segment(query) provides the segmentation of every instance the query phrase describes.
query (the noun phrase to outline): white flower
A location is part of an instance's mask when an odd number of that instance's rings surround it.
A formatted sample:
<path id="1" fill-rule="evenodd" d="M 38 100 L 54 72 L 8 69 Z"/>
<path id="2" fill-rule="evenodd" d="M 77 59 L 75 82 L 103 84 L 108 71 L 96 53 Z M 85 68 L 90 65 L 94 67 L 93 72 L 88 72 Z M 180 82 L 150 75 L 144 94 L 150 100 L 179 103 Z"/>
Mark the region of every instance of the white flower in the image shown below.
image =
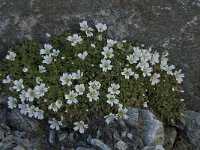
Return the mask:
<path id="1" fill-rule="evenodd" d="M 89 90 L 91 91 L 95 91 L 99 89 L 100 89 L 101 85 L 100 82 L 99 82 L 95 80 L 96 81 L 90 81 L 89 84 Z"/>
<path id="2" fill-rule="evenodd" d="M 91 91 L 87 94 L 87 98 L 89 98 L 89 101 L 92 102 L 92 100 L 93 100 L 97 101 L 99 99 L 98 95 L 99 97 L 99 92 L 97 91 Z"/>
<path id="3" fill-rule="evenodd" d="M 37 107 L 35 109 L 34 117 L 40 119 L 40 120 L 44 119 L 44 111 L 42 110 Z"/>
<path id="4" fill-rule="evenodd" d="M 137 63 L 139 59 L 139 57 L 135 56 L 133 55 L 135 54 L 129 54 L 131 55 L 127 56 L 127 60 L 128 60 L 130 64 Z"/>
<path id="5" fill-rule="evenodd" d="M 78 94 L 79 95 L 83 95 L 85 90 L 85 88 L 84 84 L 79 84 L 81 85 L 76 85 L 75 87 L 76 91 Z"/>
<path id="6" fill-rule="evenodd" d="M 112 58 L 114 56 L 113 51 L 113 49 L 106 46 L 107 47 L 105 47 L 102 49 L 105 51 L 101 52 L 102 56 L 103 54 L 105 59 L 110 58 Z"/>
<path id="7" fill-rule="evenodd" d="M 92 48 L 96 48 L 95 44 L 90 44 Z"/>
<path id="8" fill-rule="evenodd" d="M 88 127 L 88 126 L 86 123 L 85 125 L 83 121 L 79 121 L 81 122 L 76 122 L 74 123 L 75 127 L 74 126 L 74 131 L 78 131 L 78 129 L 81 134 L 84 133 L 85 129 L 89 128 Z"/>
<path id="9" fill-rule="evenodd" d="M 36 95 L 38 95 L 40 97 L 44 96 L 47 91 L 48 93 L 48 89 L 49 88 L 45 87 L 45 83 L 40 83 L 42 84 L 38 85 L 34 88 Z"/>
<path id="10" fill-rule="evenodd" d="M 134 76 L 135 79 L 137 80 L 139 78 L 139 74 L 135 73 Z"/>
<path id="11" fill-rule="evenodd" d="M 59 111 L 58 110 L 58 108 L 55 103 L 51 103 L 48 107 L 49 110 L 53 110 L 55 112 Z"/>
<path id="12" fill-rule="evenodd" d="M 14 61 L 16 56 L 16 53 L 9 51 L 7 52 L 9 53 L 5 58 L 11 61 Z"/>
<path id="13" fill-rule="evenodd" d="M 8 103 L 7 101 L 8 105 L 8 108 L 12 109 L 17 107 L 17 99 L 13 97 L 9 96 L 11 97 L 8 97 Z"/>
<path id="14" fill-rule="evenodd" d="M 50 123 L 50 128 L 52 129 L 56 129 L 57 131 L 60 130 L 60 126 L 62 126 L 62 122 L 60 121 L 55 120 L 55 118 L 53 118 L 53 119 L 48 121 L 49 125 Z"/>
<path id="15" fill-rule="evenodd" d="M 142 55 L 140 57 L 146 61 L 149 61 L 151 58 L 151 53 L 146 50 L 142 50 L 144 51 L 141 51 L 140 55 Z"/>
<path id="16" fill-rule="evenodd" d="M 118 112 L 117 116 L 119 116 L 121 118 L 128 119 L 128 115 L 126 115 L 126 114 L 128 110 L 125 108 L 123 110 L 123 105 L 121 104 L 119 104 Z"/>
<path id="17" fill-rule="evenodd" d="M 47 36 L 45 37 L 49 37 L 48 38 L 52 36 L 48 33 L 44 34 Z"/>
<path id="18" fill-rule="evenodd" d="M 23 103 L 25 101 L 27 97 L 26 96 L 26 91 L 24 90 L 22 90 L 20 95 L 19 96 L 20 99 Z"/>
<path id="19" fill-rule="evenodd" d="M 69 41 L 70 41 L 72 46 L 76 46 L 78 42 L 80 44 L 82 41 L 81 35 L 80 37 L 78 34 L 73 34 L 72 36 L 68 36 L 67 39 Z"/>
<path id="20" fill-rule="evenodd" d="M 153 53 L 155 54 L 151 54 L 151 58 L 150 61 L 152 65 L 157 64 L 155 63 L 159 63 L 159 53 L 157 52 Z"/>
<path id="21" fill-rule="evenodd" d="M 21 70 L 25 73 L 28 72 L 29 69 L 25 67 L 26 68 L 24 68 Z"/>
<path id="22" fill-rule="evenodd" d="M 36 83 L 39 84 L 43 81 L 43 79 L 39 77 L 36 77 Z"/>
<path id="23" fill-rule="evenodd" d="M 147 108 L 148 107 L 148 103 L 147 105 L 148 102 L 144 102 L 143 105 L 143 107 Z"/>
<path id="24" fill-rule="evenodd" d="M 33 90 L 30 88 L 29 88 L 26 93 L 26 96 L 27 100 L 32 102 L 35 98 L 39 98 L 38 97 L 36 94 L 35 90 Z"/>
<path id="25" fill-rule="evenodd" d="M 27 108 L 28 117 L 31 117 L 29 118 L 33 117 L 36 111 L 35 106 L 33 104 L 31 107 Z"/>
<path id="26" fill-rule="evenodd" d="M 21 79 L 19 80 L 15 80 L 14 83 L 13 89 L 16 89 L 17 92 L 22 91 L 20 90 L 24 89 L 23 80 Z"/>
<path id="27" fill-rule="evenodd" d="M 154 75 L 150 78 L 151 84 L 152 85 L 154 85 L 160 82 L 161 81 L 157 78 L 160 78 L 160 74 L 158 73 L 154 73 Z"/>
<path id="28" fill-rule="evenodd" d="M 28 113 L 27 110 L 29 107 L 29 105 L 27 104 L 21 103 L 23 104 L 18 104 L 18 108 L 20 109 L 20 113 L 26 115 Z"/>
<path id="29" fill-rule="evenodd" d="M 115 96 L 116 95 L 111 94 L 107 94 L 106 96 L 108 99 L 106 102 L 112 106 L 115 104 L 118 104 L 119 102 L 118 98 L 117 100 Z"/>
<path id="30" fill-rule="evenodd" d="M 168 60 L 167 55 L 168 57 L 168 52 L 167 51 L 163 53 L 161 57 L 161 62 L 160 66 L 161 70 L 166 70 Z"/>
<path id="31" fill-rule="evenodd" d="M 173 75 L 173 74 L 172 70 L 176 68 L 175 67 L 174 65 L 169 65 L 171 66 L 167 66 L 163 69 L 168 72 L 166 73 L 169 75 Z"/>
<path id="32" fill-rule="evenodd" d="M 184 80 L 182 79 L 186 76 L 183 74 L 181 74 L 181 70 L 182 72 L 181 68 L 179 71 L 175 71 L 174 74 L 175 77 L 178 83 L 180 83 Z"/>
<path id="33" fill-rule="evenodd" d="M 6 84 L 11 82 L 13 80 L 11 80 L 9 75 L 7 75 L 5 80 L 4 78 L 2 82 L 2 83 Z"/>
<path id="34" fill-rule="evenodd" d="M 142 73 L 143 71 L 143 76 L 146 77 L 147 76 L 151 76 L 151 72 L 154 70 L 150 67 L 146 66 L 141 69 Z"/>
<path id="35" fill-rule="evenodd" d="M 56 105 L 58 109 L 60 109 L 62 105 L 62 101 L 61 100 L 57 100 L 55 103 L 55 105 Z"/>
<path id="36" fill-rule="evenodd" d="M 114 121 L 115 118 L 116 120 L 116 118 L 115 114 L 110 113 L 110 114 L 103 117 L 107 120 L 104 121 L 108 124 Z"/>
<path id="37" fill-rule="evenodd" d="M 108 88 L 108 92 L 110 92 L 110 94 L 114 94 L 119 95 L 120 94 L 120 90 L 119 92 L 120 85 L 118 84 L 113 83 L 112 82 L 111 87 Z"/>
<path id="38" fill-rule="evenodd" d="M 101 69 L 102 68 L 104 72 L 107 72 L 107 70 L 112 70 L 112 67 L 111 62 L 112 61 L 103 59 L 102 61 L 101 59 L 101 64 L 99 65 Z"/>
<path id="39" fill-rule="evenodd" d="M 51 44 L 44 44 L 44 49 L 40 49 L 40 53 L 41 55 L 46 54 L 46 55 L 50 53 L 52 49 L 53 48 Z"/>
<path id="40" fill-rule="evenodd" d="M 42 63 L 49 64 L 51 63 L 53 59 L 51 55 L 52 54 L 43 56 L 43 60 L 44 59 L 42 62 Z"/>
<path id="41" fill-rule="evenodd" d="M 87 57 L 88 53 L 87 51 L 82 52 L 84 53 L 80 53 L 79 52 L 78 57 L 83 60 Z"/>
<path id="42" fill-rule="evenodd" d="M 57 57 L 60 52 L 60 50 L 57 50 L 53 49 L 52 56 L 53 56 Z"/>
<path id="43" fill-rule="evenodd" d="M 88 26 L 87 21 L 83 21 L 81 22 L 80 23 L 80 28 L 81 26 L 80 30 L 82 31 L 86 31 L 85 32 L 88 38 L 89 37 L 93 36 L 92 30 L 93 31 L 95 30 L 93 29 L 92 28 Z"/>
<path id="44" fill-rule="evenodd" d="M 46 72 L 46 70 L 44 66 L 43 65 L 39 65 L 38 68 L 39 68 L 39 72 L 42 73 Z"/>
<path id="45" fill-rule="evenodd" d="M 59 80 L 60 80 L 62 85 L 66 85 L 66 83 L 69 87 L 72 83 L 71 80 L 72 79 L 72 75 L 67 73 L 63 73 L 63 77 L 62 75 Z"/>
<path id="46" fill-rule="evenodd" d="M 107 46 L 109 47 L 113 47 L 116 43 L 117 45 L 117 41 L 115 41 L 111 39 L 107 39 Z"/>
<path id="47" fill-rule="evenodd" d="M 69 92 L 69 94 L 65 94 L 65 99 L 66 99 L 68 104 L 77 103 L 78 102 L 76 96 L 77 98 L 78 94 L 72 90 L 72 91 Z"/>
<path id="48" fill-rule="evenodd" d="M 120 73 L 125 76 L 125 79 L 129 79 L 131 75 L 132 77 L 134 75 L 134 73 L 131 68 L 126 69 L 128 68 L 124 68 L 123 72 Z"/>
<path id="49" fill-rule="evenodd" d="M 106 24 L 98 23 L 94 26 L 97 28 L 98 32 L 102 32 L 101 33 L 106 30 L 107 30 L 107 25 Z"/>
<path id="50" fill-rule="evenodd" d="M 142 58 L 141 58 L 140 62 L 137 64 L 136 68 L 140 68 L 139 67 L 142 69 L 146 67 L 147 69 L 149 67 L 149 63 L 146 61 L 148 60 L 146 60 Z"/>
<path id="51" fill-rule="evenodd" d="M 78 79 L 79 79 L 83 76 L 83 72 L 82 72 L 79 70 L 78 69 L 76 73 L 72 73 L 72 79 L 75 79 L 73 80 Z"/>

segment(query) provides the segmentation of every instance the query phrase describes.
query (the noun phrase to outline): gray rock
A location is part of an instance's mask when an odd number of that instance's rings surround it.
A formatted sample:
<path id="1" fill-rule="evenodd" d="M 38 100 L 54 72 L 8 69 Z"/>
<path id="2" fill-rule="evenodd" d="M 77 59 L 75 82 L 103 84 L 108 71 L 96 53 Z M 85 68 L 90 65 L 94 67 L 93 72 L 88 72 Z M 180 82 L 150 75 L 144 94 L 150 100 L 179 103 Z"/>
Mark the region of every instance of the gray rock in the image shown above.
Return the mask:
<path id="1" fill-rule="evenodd" d="M 15 136 L 14 139 L 15 143 L 18 145 L 20 145 L 24 147 L 25 149 L 29 150 L 33 149 L 31 147 L 31 141 L 30 143 L 29 139 L 25 138 L 27 139 L 23 139 L 20 137 Z"/>
<path id="2" fill-rule="evenodd" d="M 14 148 L 14 144 L 9 142 L 6 143 L 0 142 L 0 149 L 3 150 L 12 150 Z"/>
<path id="3" fill-rule="evenodd" d="M 55 130 L 50 130 L 49 133 L 49 140 L 48 138 L 49 142 L 49 143 L 54 144 L 55 142 L 55 137 L 56 133 Z"/>
<path id="4" fill-rule="evenodd" d="M 6 120 L 7 108 L 4 106 L 0 106 L 0 124 L 5 122 Z"/>
<path id="5" fill-rule="evenodd" d="M 76 150 L 97 150 L 93 148 L 78 147 L 77 147 Z"/>
<path id="6" fill-rule="evenodd" d="M 41 129 L 39 121 L 35 119 L 32 119 L 20 114 L 19 110 L 15 109 L 14 109 L 9 113 L 8 114 L 7 119 L 8 123 L 10 126 L 11 127 L 16 130 L 23 132 L 27 132 L 30 131 L 28 132 L 40 133 Z"/>
<path id="7" fill-rule="evenodd" d="M 114 130 L 113 134 L 113 138 L 118 141 L 121 139 L 119 132 L 116 130 Z"/>
<path id="8" fill-rule="evenodd" d="M 163 145 L 164 143 L 164 130 L 162 122 L 157 119 L 153 113 L 152 113 L 148 110 L 142 110 L 140 111 L 141 119 L 141 126 L 143 129 L 143 137 L 144 145 L 148 146 Z"/>
<path id="9" fill-rule="evenodd" d="M 164 148 L 167 149 L 167 150 L 172 148 L 176 138 L 177 134 L 177 132 L 175 128 L 173 127 L 165 127 L 164 132 L 165 130 L 165 135 Z"/>
<path id="10" fill-rule="evenodd" d="M 126 123 L 132 127 L 134 127 L 138 125 L 138 109 L 130 107 L 128 109 L 127 116 L 128 114 L 128 119 L 125 120 Z"/>
<path id="11" fill-rule="evenodd" d="M 200 114 L 194 111 L 190 110 L 189 110 L 185 112 L 186 116 L 186 120 L 185 131 L 189 139 L 190 143 L 191 143 L 194 150 L 199 150 L 200 148 Z"/>
<path id="12" fill-rule="evenodd" d="M 133 136 L 131 133 L 127 133 L 127 137 L 131 140 L 132 140 Z"/>
<path id="13" fill-rule="evenodd" d="M 165 150 L 162 145 L 157 145 L 155 146 L 146 146 L 141 150 Z"/>
<path id="14" fill-rule="evenodd" d="M 68 133 L 66 132 L 60 132 L 58 133 L 57 134 L 58 138 L 59 142 L 60 142 L 67 138 L 68 137 Z"/>
<path id="15" fill-rule="evenodd" d="M 119 150 L 125 150 L 129 147 L 128 146 L 124 141 L 121 140 L 119 141 L 114 145 L 116 149 L 117 148 Z"/>
<path id="16" fill-rule="evenodd" d="M 91 139 L 90 142 L 94 147 L 99 149 L 100 150 L 110 150 L 112 149 L 101 141 L 97 139 Z"/>
<path id="17" fill-rule="evenodd" d="M 23 146 L 19 145 L 15 147 L 14 146 L 13 150 L 26 150 Z"/>

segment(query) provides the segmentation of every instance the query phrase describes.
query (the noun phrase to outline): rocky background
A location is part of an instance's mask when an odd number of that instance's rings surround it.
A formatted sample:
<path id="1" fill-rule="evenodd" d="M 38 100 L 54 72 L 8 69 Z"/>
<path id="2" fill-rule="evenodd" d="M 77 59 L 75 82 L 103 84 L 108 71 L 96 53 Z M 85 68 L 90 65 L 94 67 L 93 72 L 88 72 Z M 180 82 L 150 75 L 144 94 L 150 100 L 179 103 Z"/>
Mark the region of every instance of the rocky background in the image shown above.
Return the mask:
<path id="1" fill-rule="evenodd" d="M 0 55 L 3 59 L 10 46 L 18 42 L 33 40 L 44 41 L 46 32 L 53 34 L 59 34 L 66 30 L 76 32 L 79 28 L 79 21 L 86 20 L 92 25 L 97 22 L 102 22 L 108 24 L 108 34 L 115 39 L 125 39 L 129 41 L 138 42 L 150 46 L 159 51 L 168 50 L 170 54 L 170 59 L 178 68 L 182 68 L 186 76 L 183 86 L 185 91 L 184 96 L 187 107 L 190 111 L 185 112 L 186 118 L 179 127 L 167 127 L 163 128 L 163 123 L 159 121 L 148 111 L 137 110 L 133 117 L 137 117 L 137 113 L 141 117 L 139 122 L 135 121 L 140 127 L 133 126 L 128 123 L 118 123 L 119 127 L 113 129 L 111 134 L 106 127 L 100 130 L 93 129 L 100 132 L 87 137 L 87 141 L 82 141 L 78 140 L 73 132 L 69 133 L 56 133 L 52 131 L 48 134 L 48 130 L 43 123 L 28 119 L 21 115 L 15 110 L 8 112 L 4 105 L 4 100 L 2 97 L 0 108 L 0 149 L 13 149 L 17 150 L 30 149 L 62 149 L 73 148 L 84 147 L 90 149 L 113 149 L 122 145 L 122 149 L 127 147 L 127 149 L 162 150 L 163 146 L 166 149 L 181 149 L 179 150 L 193 149 L 200 150 L 199 140 L 200 142 L 200 116 L 198 112 L 200 109 L 200 12 L 200 0 L 17 0 L 0 0 Z M 152 127 L 145 127 L 144 121 L 149 123 Z M 149 118 L 142 117 L 145 112 Z M 111 135 L 104 135 L 108 132 Z M 106 137 L 110 139 L 105 141 Z"/>

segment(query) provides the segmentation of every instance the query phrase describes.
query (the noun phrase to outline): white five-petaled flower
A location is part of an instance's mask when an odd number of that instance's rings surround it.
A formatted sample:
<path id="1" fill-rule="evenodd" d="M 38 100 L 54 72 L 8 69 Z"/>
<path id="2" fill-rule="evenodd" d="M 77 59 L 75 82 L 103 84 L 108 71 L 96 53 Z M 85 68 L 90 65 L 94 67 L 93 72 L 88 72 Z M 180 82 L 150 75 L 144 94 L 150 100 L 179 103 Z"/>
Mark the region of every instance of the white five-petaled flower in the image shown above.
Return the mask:
<path id="1" fill-rule="evenodd" d="M 113 47 L 116 43 L 117 45 L 117 41 L 115 41 L 111 39 L 107 39 L 107 46 L 109 47 Z"/>
<path id="2" fill-rule="evenodd" d="M 57 112 L 59 108 L 57 106 L 55 103 L 51 103 L 48 107 L 49 110 L 54 110 L 52 111 Z"/>
<path id="3" fill-rule="evenodd" d="M 107 70 L 112 70 L 112 68 L 111 61 L 109 60 L 103 59 L 102 61 L 101 59 L 101 64 L 99 65 L 101 69 L 102 68 L 104 72 L 107 72 Z"/>
<path id="4" fill-rule="evenodd" d="M 36 83 L 39 84 L 44 80 L 40 77 L 36 77 Z"/>
<path id="5" fill-rule="evenodd" d="M 68 86 L 72 85 L 71 78 L 72 80 L 72 75 L 67 73 L 63 73 L 63 77 L 62 75 L 59 80 L 60 80 L 62 85 L 66 85 L 67 83 Z"/>
<path id="6" fill-rule="evenodd" d="M 130 64 L 137 63 L 139 59 L 139 57 L 135 56 L 133 55 L 135 54 L 129 54 L 131 55 L 127 56 L 127 60 L 128 60 Z"/>
<path id="7" fill-rule="evenodd" d="M 69 41 L 70 41 L 72 46 L 76 46 L 76 45 L 81 43 L 82 41 L 81 35 L 80 37 L 78 34 L 73 34 L 72 36 L 68 36 L 67 39 Z"/>
<path id="8" fill-rule="evenodd" d="M 52 129 L 56 129 L 57 131 L 60 130 L 60 126 L 62 126 L 62 122 L 60 121 L 55 120 L 55 118 L 53 118 L 53 119 L 48 121 L 49 125 L 50 123 L 50 128 Z"/>
<path id="9" fill-rule="evenodd" d="M 84 53 L 80 53 L 79 52 L 78 57 L 83 60 L 87 57 L 88 53 L 87 51 L 82 52 Z"/>
<path id="10" fill-rule="evenodd" d="M 58 99 L 55 103 L 55 105 L 56 105 L 58 109 L 60 109 L 62 105 L 62 101 Z"/>
<path id="11" fill-rule="evenodd" d="M 116 120 L 116 115 L 111 113 L 110 114 L 103 117 L 107 120 L 104 121 L 108 124 L 114 121 L 115 118 Z"/>
<path id="12" fill-rule="evenodd" d="M 45 83 L 40 83 L 42 84 L 38 85 L 34 88 L 36 95 L 38 95 L 40 97 L 44 96 L 47 91 L 48 93 L 48 89 L 49 88 L 45 87 Z"/>
<path id="13" fill-rule="evenodd" d="M 112 82 L 111 87 L 108 88 L 108 92 L 110 92 L 110 94 L 114 94 L 119 95 L 120 94 L 120 90 L 119 92 L 120 85 L 118 84 L 113 83 Z"/>
<path id="14" fill-rule="evenodd" d="M 186 76 L 183 74 L 181 74 L 181 70 L 182 72 L 181 68 L 179 71 L 175 71 L 174 74 L 175 77 L 178 83 L 180 83 L 184 80 L 182 79 Z"/>
<path id="15" fill-rule="evenodd" d="M 72 91 L 69 92 L 69 94 L 65 94 L 65 99 L 66 99 L 68 104 L 77 103 L 78 102 L 76 96 L 77 98 L 78 94 L 72 90 Z"/>
<path id="16" fill-rule="evenodd" d="M 74 79 L 81 79 L 79 78 L 83 77 L 83 72 L 82 72 L 79 70 L 78 69 L 76 73 L 74 73 L 76 72 L 72 73 L 72 79 L 76 80 Z"/>
<path id="17" fill-rule="evenodd" d="M 101 85 L 100 82 L 99 82 L 95 80 L 96 81 L 90 81 L 89 84 L 89 91 L 95 91 L 99 89 L 100 89 Z"/>
<path id="18" fill-rule="evenodd" d="M 11 61 L 14 61 L 16 56 L 16 53 L 9 51 L 7 52 L 9 53 L 5 58 Z"/>
<path id="19" fill-rule="evenodd" d="M 39 98 L 37 94 L 36 96 L 36 91 L 31 89 L 32 88 L 29 88 L 26 93 L 26 98 L 27 100 L 32 102 L 35 98 Z"/>
<path id="20" fill-rule="evenodd" d="M 98 23 L 94 26 L 97 28 L 98 32 L 102 33 L 103 31 L 107 30 L 107 25 L 106 24 Z"/>
<path id="21" fill-rule="evenodd" d="M 27 91 L 23 90 L 22 90 L 20 95 L 19 93 L 19 98 L 23 103 L 25 101 L 27 97 L 26 96 L 26 92 Z"/>
<path id="22" fill-rule="evenodd" d="M 21 70 L 25 73 L 28 72 L 29 69 L 26 67 L 25 67 Z"/>
<path id="23" fill-rule="evenodd" d="M 8 108 L 12 109 L 17 107 L 17 99 L 11 96 L 9 97 L 8 98 L 8 103 L 7 101 L 8 105 Z"/>
<path id="24" fill-rule="evenodd" d="M 74 126 L 74 131 L 78 131 L 78 129 L 81 134 L 84 133 L 85 129 L 89 128 L 88 127 L 88 126 L 86 123 L 85 125 L 83 121 L 79 121 L 81 122 L 76 122 L 74 123 L 75 127 Z"/>
<path id="25" fill-rule="evenodd" d="M 29 107 L 29 105 L 24 103 L 20 104 L 18 104 L 18 108 L 20 109 L 20 113 L 26 115 L 28 113 L 27 110 Z"/>
<path id="26" fill-rule="evenodd" d="M 175 66 L 173 65 L 168 66 L 168 65 L 164 68 L 168 75 L 173 75 L 173 74 L 172 70 L 175 69 Z"/>
<path id="27" fill-rule="evenodd" d="M 28 108 L 27 109 L 28 117 L 31 117 L 29 118 L 33 117 L 36 111 L 35 106 L 33 105 Z"/>
<path id="28" fill-rule="evenodd" d="M 20 90 L 24 89 L 23 80 L 21 79 L 19 80 L 15 80 L 14 83 L 13 89 L 16 89 L 17 92 L 22 91 Z"/>
<path id="29" fill-rule="evenodd" d="M 44 66 L 43 65 L 39 65 L 38 68 L 39 68 L 39 72 L 42 73 L 46 72 L 46 70 Z"/>
<path id="30" fill-rule="evenodd" d="M 123 110 L 123 106 L 124 105 L 120 104 L 119 103 L 118 112 L 117 116 L 121 118 L 128 119 L 128 115 L 126 115 L 126 114 L 128 110 L 125 108 Z"/>
<path id="31" fill-rule="evenodd" d="M 51 63 L 53 59 L 51 54 L 43 56 L 43 59 L 45 59 L 41 62 L 45 64 L 50 64 Z"/>
<path id="32" fill-rule="evenodd" d="M 140 70 L 143 72 L 143 76 L 146 77 L 147 76 L 151 76 L 151 73 L 153 70 L 151 67 L 147 66 L 144 67 Z"/>
<path id="33" fill-rule="evenodd" d="M 151 63 L 153 65 L 157 63 L 159 63 L 159 53 L 157 52 L 153 53 L 155 54 L 151 54 L 150 64 Z"/>
<path id="34" fill-rule="evenodd" d="M 116 97 L 116 96 L 112 94 L 107 94 L 106 96 L 108 99 L 106 102 L 112 106 L 115 104 L 118 104 L 119 102 L 118 98 L 117 100 Z"/>
<path id="35" fill-rule="evenodd" d="M 158 73 L 154 73 L 154 74 L 150 79 L 152 85 L 154 85 L 160 82 L 161 81 L 157 78 L 160 78 L 160 74 Z"/>
<path id="36" fill-rule="evenodd" d="M 125 79 L 129 79 L 131 75 L 132 77 L 134 75 L 134 73 L 131 68 L 126 69 L 128 68 L 124 68 L 123 72 L 120 73 L 125 76 Z"/>
<path id="37" fill-rule="evenodd" d="M 6 79 L 3 79 L 2 83 L 7 84 L 7 83 L 11 83 L 12 79 L 11 81 L 9 74 L 8 76 L 7 74 Z"/>
<path id="38" fill-rule="evenodd" d="M 87 98 L 89 98 L 89 100 L 91 103 L 94 99 L 96 101 L 100 98 L 98 97 L 99 95 L 99 91 L 97 91 L 93 90 L 95 91 L 91 91 L 87 94 Z"/>
<path id="39" fill-rule="evenodd" d="M 40 120 L 44 119 L 44 111 L 40 109 L 37 107 L 35 109 L 34 117 Z"/>
<path id="40" fill-rule="evenodd" d="M 104 56 L 104 59 L 112 58 L 114 56 L 113 51 L 113 49 L 106 46 L 106 47 L 103 48 L 104 51 L 100 53 Z"/>
<path id="41" fill-rule="evenodd" d="M 46 55 L 50 53 L 52 49 L 53 48 L 51 44 L 44 44 L 44 48 L 40 49 L 40 53 L 41 55 L 45 54 Z"/>
<path id="42" fill-rule="evenodd" d="M 81 85 L 76 85 L 75 87 L 76 93 L 77 91 L 78 95 L 83 95 L 85 90 L 85 88 L 84 84 L 79 84 Z"/>
<path id="43" fill-rule="evenodd" d="M 51 52 L 52 56 L 58 57 L 57 56 L 59 55 L 60 51 L 61 50 L 55 50 L 54 48 L 52 54 Z"/>

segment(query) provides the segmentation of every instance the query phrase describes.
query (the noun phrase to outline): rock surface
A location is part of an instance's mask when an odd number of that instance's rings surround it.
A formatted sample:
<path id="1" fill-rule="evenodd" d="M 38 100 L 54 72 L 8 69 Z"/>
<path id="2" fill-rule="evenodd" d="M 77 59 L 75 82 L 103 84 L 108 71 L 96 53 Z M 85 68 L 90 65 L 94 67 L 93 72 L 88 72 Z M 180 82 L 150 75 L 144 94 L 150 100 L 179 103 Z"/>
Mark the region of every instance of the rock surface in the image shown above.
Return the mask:
<path id="1" fill-rule="evenodd" d="M 194 150 L 199 150 L 200 148 L 200 114 L 194 111 L 189 110 L 191 111 L 186 111 L 186 120 L 185 131 L 189 139 L 190 143 L 191 143 Z"/>
<path id="2" fill-rule="evenodd" d="M 200 110 L 200 94 L 199 90 L 200 86 L 200 68 L 198 67 L 200 64 L 200 53 L 199 49 L 200 45 L 199 38 L 200 40 L 200 4 L 199 0 L 175 0 L 171 1 L 147 0 L 136 0 L 132 1 L 128 0 L 118 0 L 102 1 L 84 0 L 80 1 L 76 0 L 60 0 L 58 3 L 53 0 L 45 0 L 41 1 L 37 0 L 32 0 L 28 1 L 24 0 L 20 1 L 12 0 L 1 0 L 0 7 L 0 55 L 4 57 L 9 46 L 17 42 L 21 41 L 34 39 L 44 41 L 44 37 L 46 32 L 54 34 L 59 34 L 66 30 L 74 31 L 74 32 L 78 31 L 79 27 L 78 23 L 83 20 L 88 20 L 92 26 L 96 22 L 100 21 L 109 25 L 108 34 L 117 39 L 126 39 L 130 41 L 140 42 L 159 50 L 169 50 L 172 63 L 181 68 L 182 68 L 186 75 L 184 84 L 185 90 L 185 96 L 186 102 L 189 108 L 195 110 Z"/>

